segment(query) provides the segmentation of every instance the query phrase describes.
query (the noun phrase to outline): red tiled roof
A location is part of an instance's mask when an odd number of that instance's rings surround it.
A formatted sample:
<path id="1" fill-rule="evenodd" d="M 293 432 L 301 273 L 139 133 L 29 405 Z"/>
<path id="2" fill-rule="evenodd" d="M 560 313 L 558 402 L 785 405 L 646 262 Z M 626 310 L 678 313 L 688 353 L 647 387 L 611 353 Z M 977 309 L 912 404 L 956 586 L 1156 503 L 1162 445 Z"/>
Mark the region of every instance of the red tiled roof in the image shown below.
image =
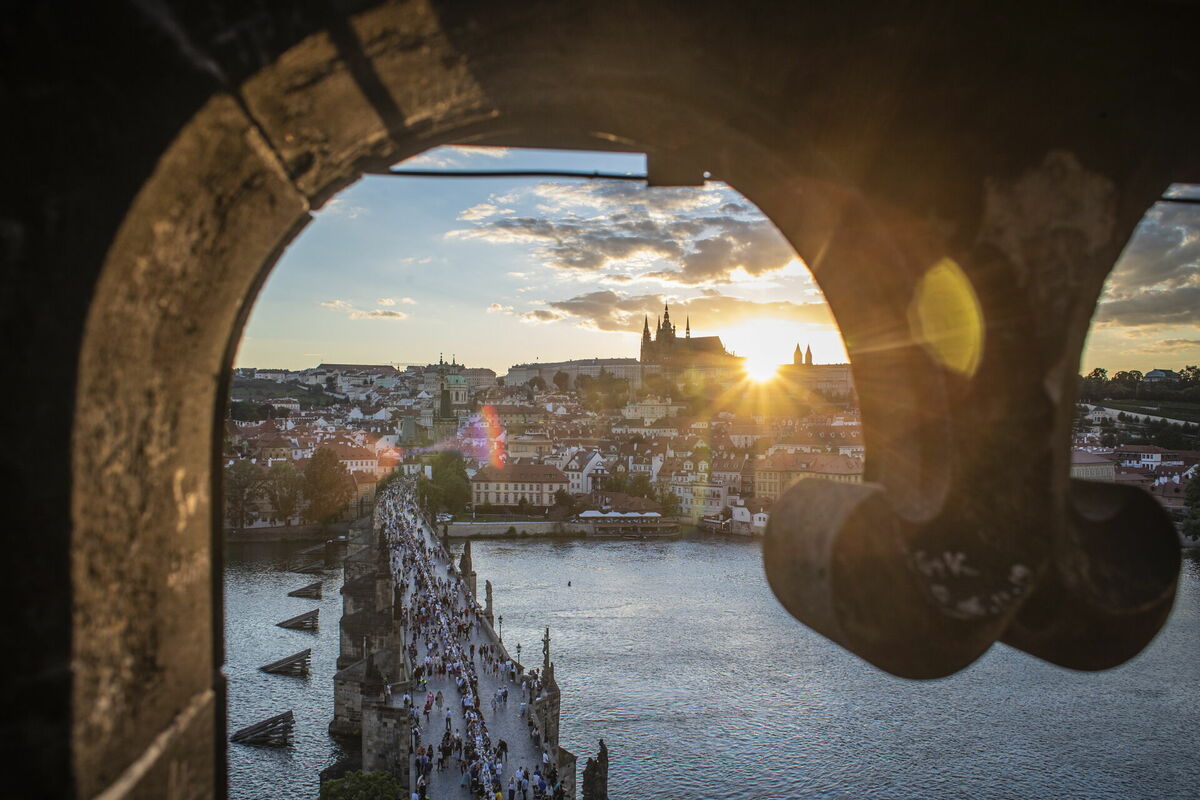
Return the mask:
<path id="1" fill-rule="evenodd" d="M 472 482 L 520 482 L 543 483 L 568 483 L 568 479 L 562 471 L 552 465 L 534 464 L 507 464 L 503 467 L 485 466 L 472 478 Z"/>

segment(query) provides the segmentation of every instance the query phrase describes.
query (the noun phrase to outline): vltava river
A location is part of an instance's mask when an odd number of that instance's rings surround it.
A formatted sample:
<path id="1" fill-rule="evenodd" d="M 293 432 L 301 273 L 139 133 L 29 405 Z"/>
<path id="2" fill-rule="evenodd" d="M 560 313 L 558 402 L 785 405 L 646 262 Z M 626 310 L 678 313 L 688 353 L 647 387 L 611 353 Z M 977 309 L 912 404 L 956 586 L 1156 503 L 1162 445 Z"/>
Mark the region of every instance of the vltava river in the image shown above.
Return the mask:
<path id="1" fill-rule="evenodd" d="M 480 581 L 491 579 L 509 647 L 521 643 L 525 664 L 538 665 L 544 625 L 551 626 L 552 652 L 563 693 L 563 743 L 584 761 L 602 737 L 610 748 L 610 793 L 614 800 L 661 798 L 1054 798 L 1193 798 L 1200 786 L 1200 563 L 1189 558 L 1173 618 L 1154 644 L 1130 664 L 1105 673 L 1089 674 L 1061 670 L 999 644 L 976 665 L 946 680 L 917 683 L 883 674 L 805 628 L 784 612 L 765 585 L 758 542 L 697 537 L 675 542 L 475 542 L 472 549 Z M 292 706 L 298 717 L 298 741 L 292 751 L 275 752 L 230 745 L 230 795 L 236 799 L 316 795 L 317 771 L 336 755 L 324 728 L 329 721 L 332 665 L 336 657 L 340 578 L 327 578 L 319 636 L 273 628 L 273 623 L 313 605 L 284 595 L 307 577 L 278 571 L 290 546 L 275 545 L 231 552 L 226 573 L 231 729 Z M 255 667 L 300 648 L 314 645 L 314 675 L 307 681 L 257 673 Z"/>

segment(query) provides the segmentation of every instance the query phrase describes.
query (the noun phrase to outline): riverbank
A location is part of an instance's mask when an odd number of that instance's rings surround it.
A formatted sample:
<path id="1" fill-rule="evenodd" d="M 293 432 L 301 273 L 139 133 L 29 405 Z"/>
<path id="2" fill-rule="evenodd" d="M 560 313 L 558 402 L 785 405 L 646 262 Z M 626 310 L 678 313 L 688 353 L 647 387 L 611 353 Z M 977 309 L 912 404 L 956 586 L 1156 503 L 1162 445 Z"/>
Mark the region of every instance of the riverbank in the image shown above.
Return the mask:
<path id="1" fill-rule="evenodd" d="M 460 522 L 446 523 L 446 532 L 450 539 L 574 539 L 633 538 L 648 540 L 679 538 L 683 529 L 687 527 L 681 524 L 673 526 L 673 532 L 668 534 L 647 533 L 641 536 L 623 534 L 598 528 L 595 523 L 582 521 L 532 522 L 497 521 L 493 522 Z"/>
<path id="2" fill-rule="evenodd" d="M 1147 405 L 1129 402 L 1102 404 L 1081 403 L 1090 411 L 1099 408 L 1112 418 L 1116 418 L 1117 414 L 1122 413 L 1128 418 L 1145 423 L 1162 421 L 1174 424 L 1194 424 L 1200 422 L 1200 410 L 1194 410 L 1190 408 L 1179 408 L 1175 406 L 1165 409 L 1161 406 Z M 1166 417 L 1165 414 L 1174 414 Z M 1154 411 L 1159 414 L 1149 413 Z"/>
<path id="3" fill-rule="evenodd" d="M 234 543 L 245 542 L 321 542 L 347 534 L 351 522 L 340 522 L 327 525 L 314 525 L 248 528 L 240 531 L 226 528 L 224 532 L 226 542 Z"/>
<path id="4" fill-rule="evenodd" d="M 573 539 L 586 537 L 591 527 L 569 522 L 538 522 L 530 521 L 522 522 L 497 521 L 493 522 L 455 522 L 446 524 L 448 536 L 453 539 L 467 539 L 560 538 Z"/>

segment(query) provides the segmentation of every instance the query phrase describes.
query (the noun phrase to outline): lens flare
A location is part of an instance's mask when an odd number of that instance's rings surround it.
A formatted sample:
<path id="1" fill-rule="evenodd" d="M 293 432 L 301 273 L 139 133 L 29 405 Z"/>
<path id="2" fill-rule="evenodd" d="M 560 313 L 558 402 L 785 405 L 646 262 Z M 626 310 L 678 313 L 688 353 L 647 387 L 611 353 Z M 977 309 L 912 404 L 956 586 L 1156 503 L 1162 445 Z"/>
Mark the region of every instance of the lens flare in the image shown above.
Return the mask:
<path id="1" fill-rule="evenodd" d="M 915 339 L 922 344 L 932 357 L 947 369 L 968 378 L 973 377 L 981 362 L 984 346 L 984 319 L 981 305 L 970 281 L 956 262 L 944 257 L 926 271 L 917 288 L 909 309 L 909 320 Z"/>
<path id="2" fill-rule="evenodd" d="M 488 443 L 488 463 L 495 468 L 503 467 L 506 460 L 504 435 L 504 429 L 500 419 L 493 405 L 485 403 L 480 410 L 481 419 Z"/>

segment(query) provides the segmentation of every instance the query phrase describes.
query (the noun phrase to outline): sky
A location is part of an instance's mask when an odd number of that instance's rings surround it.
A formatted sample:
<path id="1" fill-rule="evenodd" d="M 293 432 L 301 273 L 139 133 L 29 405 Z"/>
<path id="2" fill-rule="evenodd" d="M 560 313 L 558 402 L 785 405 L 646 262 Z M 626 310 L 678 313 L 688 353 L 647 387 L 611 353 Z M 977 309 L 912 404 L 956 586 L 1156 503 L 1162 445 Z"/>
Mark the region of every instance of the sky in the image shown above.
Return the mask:
<path id="1" fill-rule="evenodd" d="M 642 182 L 529 178 L 424 178 L 367 176 L 329 202 L 283 254 L 255 304 L 234 365 L 299 369 L 322 363 L 433 363 L 440 357 L 505 373 L 513 363 L 599 357 L 637 357 L 644 318 L 653 328 L 665 302 L 681 334 L 689 317 L 694 335 L 720 335 L 728 350 L 759 363 L 790 363 L 794 346 L 812 347 L 816 363 L 844 362 L 846 353 L 827 305 L 807 269 L 775 227 L 740 194 L 718 181 L 699 187 L 648 188 Z M 1200 205 L 1161 204 L 1150 211 L 1109 280 L 1090 335 L 1082 369 L 1174 368 L 1200 359 Z M 644 175 L 643 155 L 498 148 L 441 147 L 402 163 L 403 168 L 494 170 L 545 169 Z"/>

